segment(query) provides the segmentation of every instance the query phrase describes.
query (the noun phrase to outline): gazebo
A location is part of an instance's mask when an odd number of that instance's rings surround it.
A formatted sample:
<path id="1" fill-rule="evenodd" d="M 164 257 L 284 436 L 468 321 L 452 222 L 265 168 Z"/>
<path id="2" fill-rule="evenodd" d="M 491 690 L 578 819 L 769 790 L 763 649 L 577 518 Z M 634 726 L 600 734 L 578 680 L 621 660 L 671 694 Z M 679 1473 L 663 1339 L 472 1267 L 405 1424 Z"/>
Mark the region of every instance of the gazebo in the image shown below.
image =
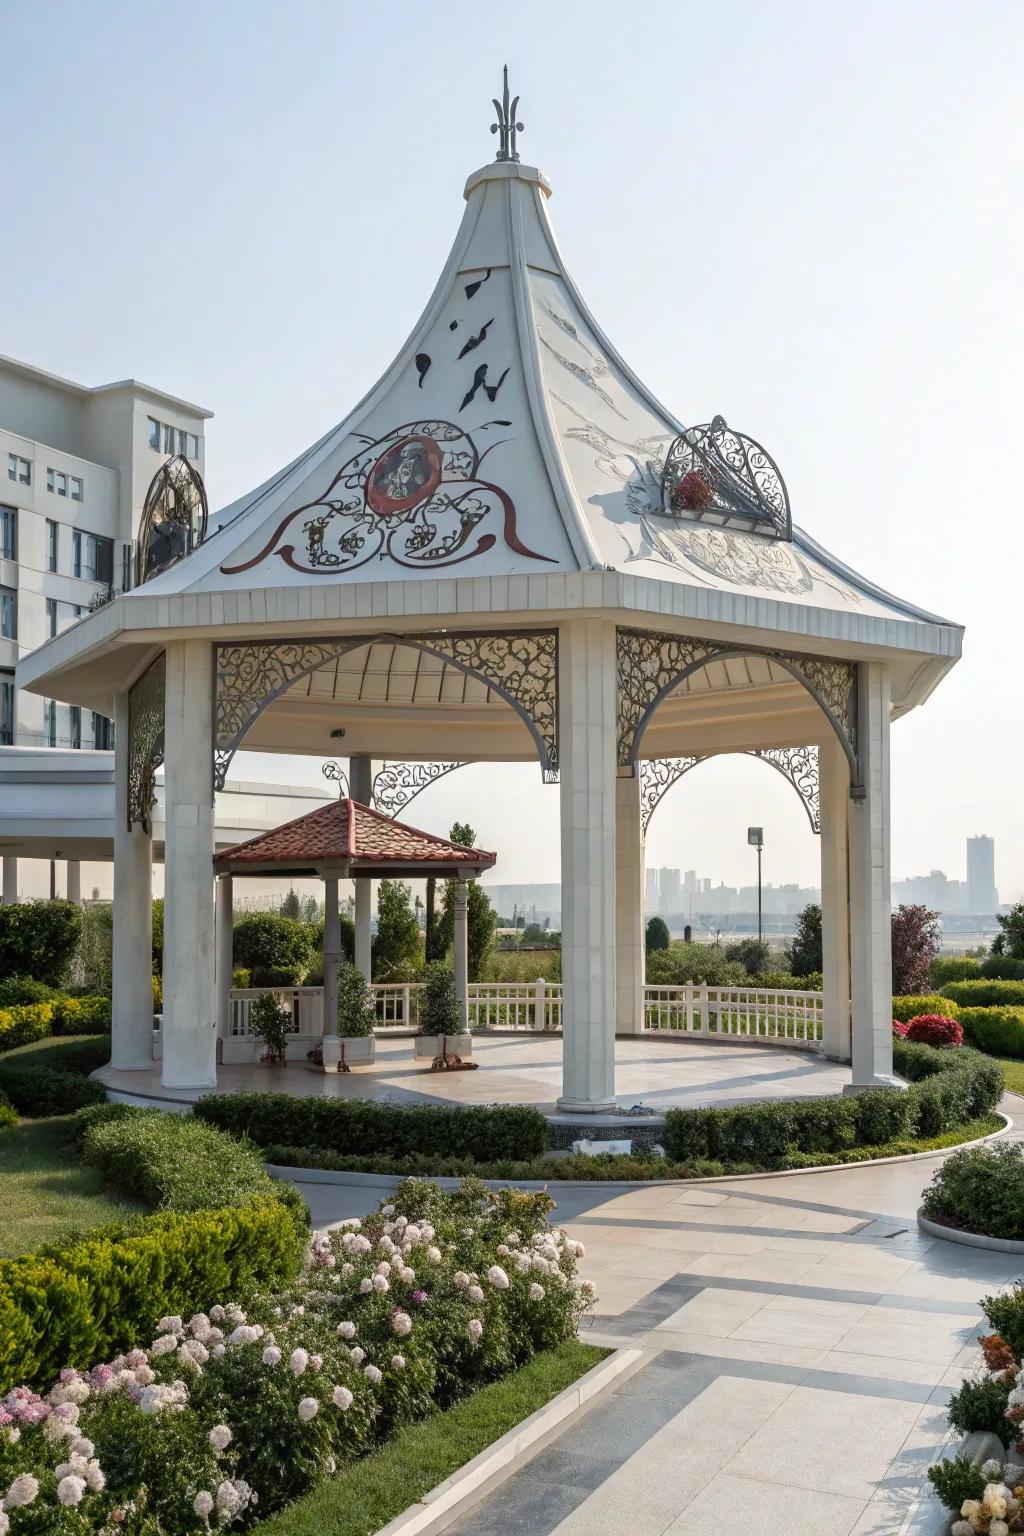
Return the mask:
<path id="1" fill-rule="evenodd" d="M 347 796 L 216 855 L 213 862 L 216 876 L 216 976 L 218 1033 L 224 1035 L 232 982 L 233 876 L 280 876 L 322 879 L 324 887 L 323 1036 L 337 1032 L 338 971 L 342 956 L 339 898 L 339 879 L 368 882 L 374 879 L 441 878 L 455 882 L 453 914 L 453 961 L 456 991 L 464 1029 L 468 1028 L 468 956 L 467 933 L 468 882 L 496 864 L 496 853 L 460 845 L 401 823 Z M 356 956 L 366 980 L 370 980 L 369 953 Z"/>
<path id="2" fill-rule="evenodd" d="M 690 397 L 684 426 L 631 371 L 590 313 L 566 269 L 549 221 L 550 181 L 518 157 L 516 107 L 506 93 L 498 105 L 497 158 L 468 177 L 462 226 L 426 309 L 388 371 L 341 423 L 247 496 L 138 558 L 141 582 L 19 663 L 18 685 L 116 718 L 114 1066 L 150 1065 L 150 797 L 155 768 L 163 762 L 166 800 L 163 1078 L 169 1087 L 216 1083 L 212 800 L 238 749 L 326 755 L 342 748 L 358 760 L 538 761 L 544 782 L 558 781 L 561 812 L 563 1110 L 590 1113 L 614 1106 L 615 1036 L 643 1028 L 643 818 L 640 766 L 646 760 L 816 747 L 820 766 L 826 1054 L 851 1061 L 856 1089 L 891 1081 L 889 802 L 890 723 L 923 703 L 959 657 L 963 632 L 848 569 L 793 522 L 785 481 L 766 448 Z M 890 511 L 879 496 L 865 510 L 883 532 Z"/>

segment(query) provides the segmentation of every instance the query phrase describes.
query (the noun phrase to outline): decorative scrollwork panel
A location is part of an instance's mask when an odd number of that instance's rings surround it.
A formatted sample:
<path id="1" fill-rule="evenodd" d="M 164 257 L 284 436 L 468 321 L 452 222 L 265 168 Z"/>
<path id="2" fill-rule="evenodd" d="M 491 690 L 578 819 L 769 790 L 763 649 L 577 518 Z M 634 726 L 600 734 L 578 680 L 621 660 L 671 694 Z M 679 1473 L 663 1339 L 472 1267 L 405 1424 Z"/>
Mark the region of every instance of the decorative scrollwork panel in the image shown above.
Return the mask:
<path id="1" fill-rule="evenodd" d="M 821 832 L 818 747 L 810 745 L 793 748 L 754 749 L 743 754 L 759 759 L 773 767 L 789 781 L 800 796 L 812 830 L 817 835 Z M 684 775 L 699 764 L 718 754 L 708 754 L 676 758 L 647 760 L 641 762 L 641 822 L 645 833 L 655 810 L 671 787 Z"/>
<path id="2" fill-rule="evenodd" d="M 229 764 L 246 733 L 264 708 L 298 679 L 357 645 L 366 644 L 367 640 L 353 640 L 299 643 L 235 644 L 216 647 L 215 694 L 215 789 L 223 789 Z"/>
<path id="3" fill-rule="evenodd" d="M 147 832 L 151 831 L 151 815 L 156 796 L 155 775 L 164 760 L 166 659 L 162 652 L 129 689 L 129 749 L 128 826 L 141 825 Z"/>
<path id="4" fill-rule="evenodd" d="M 442 777 L 463 766 L 463 762 L 454 761 L 450 762 L 386 762 L 373 780 L 373 805 L 386 815 L 393 818 L 398 817 L 421 792 Z"/>

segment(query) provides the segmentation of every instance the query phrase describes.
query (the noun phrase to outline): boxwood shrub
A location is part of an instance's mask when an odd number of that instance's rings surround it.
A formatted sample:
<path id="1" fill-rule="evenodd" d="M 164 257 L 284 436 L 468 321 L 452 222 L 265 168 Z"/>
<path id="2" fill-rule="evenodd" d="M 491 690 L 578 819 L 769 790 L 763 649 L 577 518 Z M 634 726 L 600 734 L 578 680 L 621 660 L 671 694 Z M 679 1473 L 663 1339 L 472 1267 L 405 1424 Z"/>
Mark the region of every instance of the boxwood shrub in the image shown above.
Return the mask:
<path id="1" fill-rule="evenodd" d="M 1024 1059 L 1024 1007 L 978 1007 L 980 1008 L 961 1008 L 959 1018 L 968 1044 L 989 1055 Z"/>
<path id="2" fill-rule="evenodd" d="M 947 983 L 942 989 L 943 995 L 962 1007 L 1024 1006 L 1024 980 L 1000 979 L 983 979 Z"/>
<path id="3" fill-rule="evenodd" d="M 526 1160 L 545 1150 L 546 1122 L 538 1110 L 530 1106 L 422 1106 L 261 1093 L 207 1095 L 198 1102 L 193 1112 L 198 1119 L 237 1136 L 247 1136 L 261 1148 L 274 1143 L 323 1147 L 333 1152 L 369 1155 L 377 1153 L 406 1154 L 424 1153 L 450 1157 L 470 1157 L 479 1162 L 500 1159 Z"/>
<path id="4" fill-rule="evenodd" d="M 955 1018 L 959 1017 L 958 1004 L 943 994 L 912 995 L 894 996 L 892 1000 L 892 1017 L 902 1023 L 907 1023 L 914 1017 L 929 1014 L 941 1014 Z"/>
<path id="5" fill-rule="evenodd" d="M 108 1183 L 154 1206 L 179 1212 L 235 1205 L 258 1193 L 267 1195 L 274 1191 L 256 1148 L 189 1116 L 169 1114 L 159 1108 L 141 1109 L 123 1105 L 105 1105 L 81 1114 L 83 1161 L 97 1168 Z"/>
<path id="6" fill-rule="evenodd" d="M 943 1162 L 924 1195 L 922 1207 L 925 1215 L 936 1220 L 945 1220 L 962 1229 L 1004 1239 L 1024 1240 L 1024 1147 L 1020 1144 L 995 1144 L 963 1149 L 954 1153 Z"/>
<path id="7" fill-rule="evenodd" d="M 880 1089 L 853 1096 L 799 1101 L 771 1101 L 725 1109 L 670 1109 L 666 1114 L 665 1146 L 669 1159 L 679 1162 L 707 1160 L 731 1163 L 744 1161 L 769 1168 L 796 1154 L 838 1152 L 852 1147 L 881 1145 L 906 1138 L 939 1136 L 990 1112 L 1003 1094 L 1003 1080 L 998 1064 L 967 1048 L 944 1050 L 894 1039 L 893 1045 L 895 1069 L 912 1083 L 909 1089 Z"/>
<path id="8" fill-rule="evenodd" d="M 981 963 L 977 958 L 966 956 L 940 956 L 935 957 L 929 965 L 931 983 L 939 989 L 948 982 L 979 978 L 983 975 Z"/>
<path id="9" fill-rule="evenodd" d="M 52 1031 L 54 1008 L 51 1002 L 40 1002 L 12 1006 L 0 1010 L 0 1052 L 5 1052 L 48 1036 Z"/>
<path id="10" fill-rule="evenodd" d="M 1024 959 L 1001 955 L 991 955 L 981 963 L 981 972 L 984 977 L 992 978 L 1024 980 Z"/>

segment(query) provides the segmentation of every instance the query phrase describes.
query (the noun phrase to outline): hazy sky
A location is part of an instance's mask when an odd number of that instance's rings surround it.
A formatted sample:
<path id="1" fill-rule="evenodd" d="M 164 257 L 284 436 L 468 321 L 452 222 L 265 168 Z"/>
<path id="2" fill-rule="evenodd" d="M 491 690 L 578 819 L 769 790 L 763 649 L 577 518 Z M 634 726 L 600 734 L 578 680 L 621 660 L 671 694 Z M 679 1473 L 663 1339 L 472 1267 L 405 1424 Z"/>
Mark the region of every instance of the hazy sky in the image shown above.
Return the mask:
<path id="1" fill-rule="evenodd" d="M 1024 891 L 1020 651 L 1022 307 L 1020 301 L 1024 7 L 1016 1 L 754 4 L 517 0 L 513 5 L 316 2 L 3 0 L 4 86 L 0 98 L 5 193 L 0 350 L 91 384 L 132 375 L 209 406 L 208 483 L 215 507 L 253 486 L 341 419 L 391 360 L 425 303 L 460 222 L 464 177 L 495 152 L 488 126 L 504 60 L 522 97 L 523 159 L 541 165 L 555 186 L 551 211 L 567 261 L 598 319 L 633 366 L 684 421 L 706 421 L 717 411 L 767 444 L 785 473 L 797 522 L 844 560 L 891 590 L 967 626 L 963 660 L 928 704 L 893 729 L 893 873 L 964 872 L 964 836 L 985 831 L 997 838 L 997 880 L 1005 900 Z M 744 759 L 706 764 L 672 792 L 653 823 L 647 859 L 738 883 L 752 876 L 746 824 L 766 826 L 766 879 L 816 881 L 818 851 L 795 795 L 773 771 Z M 499 855 L 498 879 L 558 878 L 557 798 L 534 768 L 468 769 L 422 797 L 411 819 L 441 830 L 458 812 Z M 318 764 L 239 758 L 240 769 L 279 779 L 317 777 Z"/>

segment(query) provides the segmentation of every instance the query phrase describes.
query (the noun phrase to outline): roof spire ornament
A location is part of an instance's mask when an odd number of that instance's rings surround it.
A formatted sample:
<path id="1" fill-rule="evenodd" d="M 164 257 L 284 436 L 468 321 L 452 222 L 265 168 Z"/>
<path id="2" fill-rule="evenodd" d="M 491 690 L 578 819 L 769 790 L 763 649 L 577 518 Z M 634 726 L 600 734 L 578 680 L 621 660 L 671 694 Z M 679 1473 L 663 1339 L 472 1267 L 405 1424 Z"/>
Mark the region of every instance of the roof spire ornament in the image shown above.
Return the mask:
<path id="1" fill-rule="evenodd" d="M 496 98 L 492 99 L 498 121 L 491 124 L 490 133 L 500 135 L 498 152 L 495 159 L 500 162 L 518 162 L 520 158 L 516 146 L 516 134 L 524 131 L 524 125 L 515 119 L 520 98 L 517 96 L 510 101 L 508 81 L 508 69 L 506 64 L 503 68 L 503 93 L 501 102 Z"/>

